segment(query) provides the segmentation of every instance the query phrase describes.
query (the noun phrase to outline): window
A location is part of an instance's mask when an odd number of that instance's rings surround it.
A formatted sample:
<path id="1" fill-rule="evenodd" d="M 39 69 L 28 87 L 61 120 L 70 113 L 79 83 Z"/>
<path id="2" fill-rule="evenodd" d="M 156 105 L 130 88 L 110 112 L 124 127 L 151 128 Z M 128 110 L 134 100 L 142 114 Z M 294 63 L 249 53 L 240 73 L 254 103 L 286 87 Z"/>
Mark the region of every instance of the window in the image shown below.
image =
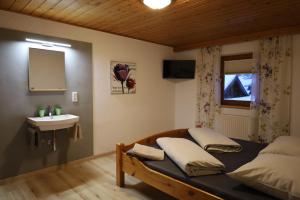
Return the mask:
<path id="1" fill-rule="evenodd" d="M 221 56 L 221 80 L 222 78 L 221 85 L 221 105 L 238 106 L 249 107 L 251 99 L 251 91 L 253 74 L 251 73 L 251 69 L 253 64 L 253 60 L 252 53 L 248 53 L 250 54 L 245 54 L 229 56 Z"/>

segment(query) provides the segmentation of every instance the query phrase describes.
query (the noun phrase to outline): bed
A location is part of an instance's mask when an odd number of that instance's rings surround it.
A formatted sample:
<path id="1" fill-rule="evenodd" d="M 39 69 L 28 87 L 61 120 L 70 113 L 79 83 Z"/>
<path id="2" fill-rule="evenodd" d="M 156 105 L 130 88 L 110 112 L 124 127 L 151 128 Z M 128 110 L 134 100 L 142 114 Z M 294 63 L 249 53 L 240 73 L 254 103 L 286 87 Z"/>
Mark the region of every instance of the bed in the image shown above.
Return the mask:
<path id="1" fill-rule="evenodd" d="M 275 198 L 246 186 L 224 174 L 211 175 L 196 177 L 189 177 L 166 156 L 163 161 L 153 161 L 141 159 L 127 154 L 127 151 L 132 148 L 135 144 L 125 145 L 121 143 L 116 145 L 116 176 L 116 182 L 119 187 L 124 187 L 124 174 L 126 173 L 178 199 L 193 200 L 217 200 L 221 199 L 244 200 L 256 199 L 257 200 L 270 200 Z M 239 153 L 227 153 L 223 154 L 215 153 L 211 154 L 225 164 L 227 173 L 235 170 L 240 166 L 254 159 L 260 150 L 264 148 L 267 145 L 241 140 L 234 140 L 243 146 L 243 151 Z M 160 133 L 159 133 L 136 142 L 141 144 L 150 145 L 159 148 L 156 144 L 156 139 L 160 137 L 179 137 L 186 138 L 193 141 L 193 140 L 189 135 L 187 129 L 179 129 Z"/>

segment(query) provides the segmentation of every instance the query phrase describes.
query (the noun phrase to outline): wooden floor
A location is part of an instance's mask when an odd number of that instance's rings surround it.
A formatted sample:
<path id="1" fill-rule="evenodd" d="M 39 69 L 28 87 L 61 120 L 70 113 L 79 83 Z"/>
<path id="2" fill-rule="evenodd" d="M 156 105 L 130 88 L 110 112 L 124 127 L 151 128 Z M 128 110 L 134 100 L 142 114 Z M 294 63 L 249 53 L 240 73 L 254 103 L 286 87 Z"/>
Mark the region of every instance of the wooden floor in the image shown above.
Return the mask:
<path id="1" fill-rule="evenodd" d="M 126 176 L 126 184 L 125 188 L 120 188 L 115 185 L 115 153 L 107 156 L 98 158 L 93 160 L 86 161 L 68 166 L 60 170 L 49 172 L 40 173 L 29 177 L 20 178 L 10 181 L 5 182 L 0 184 L 0 200 L 19 200 L 23 199 L 30 200 L 40 199 L 55 200 L 59 199 L 80 200 L 92 200 L 97 199 L 108 200 L 112 199 L 133 200 L 149 200 L 153 199 L 158 200 L 173 200 L 175 199 L 137 180 L 132 177 Z"/>

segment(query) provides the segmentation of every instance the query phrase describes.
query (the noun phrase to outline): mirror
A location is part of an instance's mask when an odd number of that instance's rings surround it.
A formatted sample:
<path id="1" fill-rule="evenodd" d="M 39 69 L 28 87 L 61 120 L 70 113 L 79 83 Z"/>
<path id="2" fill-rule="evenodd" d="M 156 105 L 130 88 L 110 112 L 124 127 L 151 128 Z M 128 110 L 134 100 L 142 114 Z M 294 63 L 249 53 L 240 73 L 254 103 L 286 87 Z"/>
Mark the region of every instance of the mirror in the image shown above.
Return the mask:
<path id="1" fill-rule="evenodd" d="M 29 48 L 29 91 L 66 91 L 65 68 L 65 54 L 64 52 L 33 48 Z"/>

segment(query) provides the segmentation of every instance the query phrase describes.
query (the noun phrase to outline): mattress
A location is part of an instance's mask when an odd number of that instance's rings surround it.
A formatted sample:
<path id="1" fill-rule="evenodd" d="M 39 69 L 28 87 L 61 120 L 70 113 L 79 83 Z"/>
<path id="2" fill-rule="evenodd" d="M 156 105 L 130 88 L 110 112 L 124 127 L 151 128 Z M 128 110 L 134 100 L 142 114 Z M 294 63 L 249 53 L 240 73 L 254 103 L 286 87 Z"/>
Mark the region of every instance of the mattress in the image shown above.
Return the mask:
<path id="1" fill-rule="evenodd" d="M 193 186 L 197 188 L 201 189 L 225 199 L 232 200 L 273 200 L 277 198 L 275 198 L 263 193 L 253 189 L 245 185 L 238 181 L 233 179 L 226 175 L 227 172 L 233 171 L 239 167 L 254 159 L 257 155 L 259 151 L 266 147 L 266 144 L 261 144 L 243 140 L 232 139 L 241 145 L 242 145 L 243 149 L 240 153 L 210 153 L 215 157 L 221 161 L 226 166 L 226 170 L 224 174 L 209 175 L 205 176 L 195 177 L 190 177 L 185 174 L 175 163 L 166 156 L 163 161 L 157 161 L 141 160 L 145 165 L 154 170 L 169 176 Z M 186 138 L 195 142 L 191 137 Z M 159 148 L 158 144 L 153 147 Z"/>

